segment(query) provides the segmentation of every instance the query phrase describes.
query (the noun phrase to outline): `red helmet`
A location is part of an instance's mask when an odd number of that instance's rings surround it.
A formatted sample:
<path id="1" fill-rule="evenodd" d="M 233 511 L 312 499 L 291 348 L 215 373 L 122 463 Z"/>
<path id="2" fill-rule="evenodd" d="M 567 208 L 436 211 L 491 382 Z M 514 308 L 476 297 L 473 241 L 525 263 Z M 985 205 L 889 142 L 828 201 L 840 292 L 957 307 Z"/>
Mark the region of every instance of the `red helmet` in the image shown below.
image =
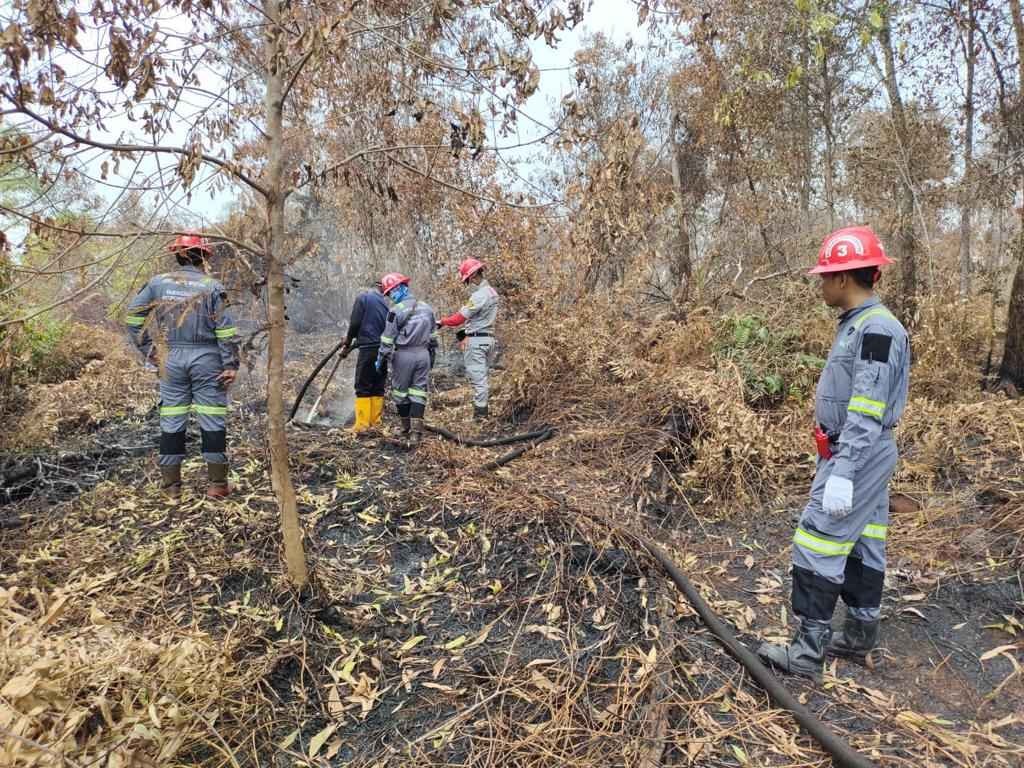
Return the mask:
<path id="1" fill-rule="evenodd" d="M 820 274 L 851 270 L 869 267 L 879 267 L 894 263 L 886 254 L 880 241 L 870 227 L 862 226 L 840 228 L 828 236 L 823 243 L 819 252 L 817 266 L 810 270 L 808 274 Z"/>
<path id="2" fill-rule="evenodd" d="M 206 238 L 194 233 L 190 233 L 177 236 L 173 242 L 168 246 L 168 250 L 172 252 L 185 251 L 193 249 L 197 249 L 208 255 L 212 255 L 212 250 Z"/>
<path id="3" fill-rule="evenodd" d="M 484 269 L 484 264 L 479 260 L 472 258 L 467 258 L 460 263 L 458 270 L 462 282 L 466 282 L 474 275 L 478 272 Z"/>
<path id="4" fill-rule="evenodd" d="M 410 278 L 400 273 L 387 273 L 380 279 L 380 286 L 382 293 L 387 294 L 399 285 L 410 283 Z"/>

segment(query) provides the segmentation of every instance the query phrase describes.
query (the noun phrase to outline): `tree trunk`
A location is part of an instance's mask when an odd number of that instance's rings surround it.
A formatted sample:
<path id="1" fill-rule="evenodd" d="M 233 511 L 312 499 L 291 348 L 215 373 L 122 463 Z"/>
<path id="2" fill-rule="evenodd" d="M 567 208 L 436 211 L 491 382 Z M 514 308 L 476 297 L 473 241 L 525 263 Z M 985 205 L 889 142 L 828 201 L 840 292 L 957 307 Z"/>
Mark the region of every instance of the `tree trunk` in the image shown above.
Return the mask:
<path id="1" fill-rule="evenodd" d="M 800 85 L 801 133 L 801 169 L 800 194 L 801 226 L 805 237 L 810 229 L 810 203 L 812 183 L 813 143 L 813 130 L 811 118 L 811 102 L 809 76 L 809 65 L 811 56 L 810 47 L 808 15 L 805 11 L 802 26 L 800 63 L 801 67 Z"/>
<path id="2" fill-rule="evenodd" d="M 906 326 L 910 327 L 914 324 L 917 307 L 917 283 L 916 260 L 917 239 L 914 222 L 915 198 L 910 172 L 912 166 L 911 145 L 905 111 L 898 85 L 891 29 L 890 9 L 886 9 L 878 36 L 883 50 L 885 82 L 898 141 L 902 151 L 904 161 L 900 170 L 897 221 L 894 234 L 896 245 L 894 255 L 900 264 L 903 298 L 901 309 L 901 319 Z"/>
<path id="3" fill-rule="evenodd" d="M 279 506 L 287 572 L 291 584 L 297 589 L 304 587 L 309 579 L 294 489 L 290 475 L 285 413 L 283 397 L 285 332 L 286 328 L 283 250 L 284 246 L 284 211 L 285 199 L 283 175 L 283 54 L 280 36 L 280 0 L 264 0 L 264 12 L 270 23 L 267 28 L 266 49 L 266 94 L 265 101 L 268 150 L 266 170 L 268 195 L 266 203 L 269 235 L 267 277 L 269 323 L 268 356 L 268 390 L 269 440 L 272 482 Z"/>
<path id="4" fill-rule="evenodd" d="M 824 130 L 825 145 L 824 154 L 824 188 L 826 204 L 829 214 L 830 230 L 834 230 L 836 226 L 835 164 L 835 139 L 833 129 L 832 101 L 833 87 L 832 77 L 829 68 L 829 51 L 827 47 L 821 59 L 820 73 L 822 80 L 822 119 Z"/>
<path id="5" fill-rule="evenodd" d="M 676 303 L 685 303 L 688 298 L 692 276 L 691 240 L 690 236 L 691 202 L 693 195 L 687 193 L 683 177 L 683 153 L 687 153 L 687 160 L 692 151 L 692 136 L 689 126 L 684 123 L 677 112 L 672 112 L 670 124 L 671 162 L 675 200 L 678 208 L 677 231 L 677 252 L 670 265 L 676 284 Z M 686 132 L 685 146 L 680 141 L 679 134 L 681 130 Z M 690 160 L 687 165 L 693 165 Z"/>
<path id="6" fill-rule="evenodd" d="M 975 51 L 975 15 L 974 0 L 967 0 L 968 25 L 965 48 L 966 72 L 964 162 L 964 170 L 961 194 L 960 219 L 960 296 L 965 297 L 969 296 L 972 265 L 971 260 L 971 236 L 974 192 L 972 187 L 973 183 L 974 99 L 975 71 L 976 58 Z"/>
<path id="7" fill-rule="evenodd" d="M 1018 234 L 1016 252 L 1017 265 L 1009 299 L 1006 336 L 1003 357 L 1000 369 L 1000 378 L 1005 381 L 1011 381 L 1019 388 L 1024 387 L 1024 221 Z M 1019 58 L 1019 82 L 1024 83 L 1024 25 L 1020 0 L 1009 0 Z M 1021 177 L 1021 165 L 1019 160 L 1015 161 L 1018 178 Z M 1020 146 L 1013 146 L 1014 154 L 1019 152 Z M 1014 136 L 1020 136 L 1018 129 L 1013 131 Z"/>

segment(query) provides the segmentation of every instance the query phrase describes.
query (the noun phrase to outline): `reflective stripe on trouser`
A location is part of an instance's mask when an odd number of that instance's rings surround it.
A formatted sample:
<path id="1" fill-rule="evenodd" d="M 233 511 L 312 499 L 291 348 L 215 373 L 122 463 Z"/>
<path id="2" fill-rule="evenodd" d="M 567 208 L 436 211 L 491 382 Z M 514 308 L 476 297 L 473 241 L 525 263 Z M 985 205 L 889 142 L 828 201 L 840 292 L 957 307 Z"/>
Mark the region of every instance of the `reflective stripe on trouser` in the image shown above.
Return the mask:
<path id="1" fill-rule="evenodd" d="M 189 412 L 197 415 L 202 437 L 202 456 L 208 463 L 227 464 L 226 438 L 227 392 L 217 379 L 223 370 L 219 349 L 215 347 L 198 347 L 172 347 L 168 352 L 160 385 L 161 406 L 160 410 L 161 434 L 159 464 L 164 467 L 183 463 L 186 451 L 186 432 Z"/>
<path id="2" fill-rule="evenodd" d="M 495 341 L 493 337 L 471 337 L 466 339 L 466 346 L 463 357 L 466 375 L 473 388 L 473 404 L 478 407 L 484 407 L 488 405 L 489 397 L 489 388 L 488 371 L 493 358 L 493 352 L 495 348 Z"/>
<path id="3" fill-rule="evenodd" d="M 889 506 L 888 485 L 897 464 L 897 447 L 890 435 L 881 438 L 853 480 L 853 510 L 847 517 L 837 520 L 826 514 L 821 505 L 824 488 L 835 461 L 819 461 L 811 491 L 811 497 L 801 516 L 793 541 L 792 560 L 794 566 L 806 570 L 827 581 L 841 586 L 841 596 L 854 615 L 863 619 L 877 618 L 881 600 L 886 558 L 885 551 Z M 794 612 L 799 614 L 798 596 L 794 590 Z"/>
<path id="4" fill-rule="evenodd" d="M 392 397 L 397 404 L 411 402 L 426 405 L 429 386 L 430 362 L 428 350 L 424 347 L 403 347 L 395 350 L 391 359 L 392 369 L 391 377 Z"/>

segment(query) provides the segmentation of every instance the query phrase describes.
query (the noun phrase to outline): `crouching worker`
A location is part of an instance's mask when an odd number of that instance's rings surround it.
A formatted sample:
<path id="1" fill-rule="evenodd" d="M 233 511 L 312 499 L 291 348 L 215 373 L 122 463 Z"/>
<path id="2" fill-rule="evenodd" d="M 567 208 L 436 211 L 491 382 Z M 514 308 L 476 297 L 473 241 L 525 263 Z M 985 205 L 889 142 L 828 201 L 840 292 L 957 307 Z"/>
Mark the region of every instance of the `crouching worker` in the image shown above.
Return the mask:
<path id="1" fill-rule="evenodd" d="M 379 371 L 389 360 L 391 365 L 391 392 L 401 420 L 403 436 L 407 438 L 408 448 L 415 448 L 422 439 L 423 421 L 428 396 L 430 372 L 433 368 L 437 344 L 436 331 L 437 323 L 435 313 L 429 305 L 414 298 L 409 289 L 410 278 L 398 273 L 390 273 L 381 278 L 381 290 L 395 303 L 387 318 L 384 331 L 380 338 L 380 349 L 376 364 Z"/>
<path id="2" fill-rule="evenodd" d="M 388 301 L 379 287 L 359 294 L 353 305 L 346 339 L 340 356 L 346 359 L 354 347 L 358 350 L 354 381 L 355 395 L 355 422 L 352 430 L 357 434 L 380 424 L 383 411 L 387 374 L 387 366 L 376 367 L 381 336 L 390 310 Z"/>
<path id="3" fill-rule="evenodd" d="M 892 433 L 907 403 L 910 353 L 908 333 L 874 293 L 881 266 L 891 264 L 875 234 L 868 227 L 851 227 L 837 230 L 824 241 L 812 274 L 820 274 L 824 302 L 840 311 L 838 332 L 816 390 L 815 418 L 818 424 L 815 434 L 819 457 L 809 498 L 792 541 L 792 609 L 800 624 L 789 645 L 762 644 L 757 654 L 782 672 L 820 679 L 826 653 L 864 658 L 878 643 L 889 506 L 888 485 L 897 465 L 897 447 Z M 831 620 L 839 597 L 848 607 L 842 631 L 833 638 Z"/>
<path id="4" fill-rule="evenodd" d="M 163 492 L 172 500 L 181 496 L 181 466 L 186 454 L 187 423 L 190 411 L 196 413 L 201 431 L 202 453 L 208 469 L 208 498 L 222 498 L 229 495 L 226 421 L 228 388 L 235 380 L 239 363 L 237 330 L 227 308 L 227 294 L 222 284 L 204 273 L 205 259 L 213 253 L 206 239 L 196 235 L 182 235 L 169 246 L 180 266 L 178 270 L 153 277 L 130 303 L 126 320 L 134 342 L 148 362 L 157 362 L 158 338 L 161 351 L 166 345 L 166 356 L 158 362 L 160 381 L 160 417 L 161 431 L 158 463 L 161 470 Z"/>

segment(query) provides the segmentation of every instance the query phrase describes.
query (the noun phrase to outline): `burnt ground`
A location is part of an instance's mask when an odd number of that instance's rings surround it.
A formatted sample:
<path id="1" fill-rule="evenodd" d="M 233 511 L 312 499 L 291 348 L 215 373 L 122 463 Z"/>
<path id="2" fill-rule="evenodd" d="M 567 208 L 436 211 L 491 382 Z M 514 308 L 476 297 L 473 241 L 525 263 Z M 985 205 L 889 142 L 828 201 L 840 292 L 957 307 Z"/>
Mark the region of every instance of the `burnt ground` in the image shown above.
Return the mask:
<path id="1" fill-rule="evenodd" d="M 889 568 L 883 600 L 882 646 L 865 665 L 846 659 L 832 659 L 826 689 L 884 704 L 897 718 L 902 710 L 921 713 L 939 724 L 968 730 L 976 723 L 1002 723 L 997 733 L 1009 742 L 1024 743 L 1024 689 L 1020 678 L 1021 637 L 1024 632 L 1024 589 L 1021 570 L 1006 537 L 978 535 L 993 510 L 979 503 L 967 525 L 958 526 L 959 540 L 935 530 L 935 548 L 923 552 L 901 541 L 901 534 L 919 514 L 915 509 L 894 513 L 889 530 Z M 698 535 L 683 533 L 679 547 L 703 565 L 697 569 L 719 574 L 713 584 L 720 605 L 728 611 L 752 650 L 763 639 L 780 640 L 796 626 L 788 610 L 788 548 L 779 545 L 789 540 L 803 498 L 795 495 L 780 509 L 764 509 L 756 521 L 740 520 L 703 524 Z M 793 680 L 792 684 L 826 707 L 828 703 L 809 685 Z M 840 600 L 834 622 L 836 630 L 842 625 L 843 606 Z M 988 540 L 992 547 L 978 546 Z"/>
<path id="2" fill-rule="evenodd" d="M 9 644 L 0 662 L 25 667 L 34 658 L 62 657 L 60 676 L 38 669 L 34 690 L 9 702 L 36 713 L 26 736 L 47 745 L 68 744 L 82 765 L 121 751 L 131 756 L 171 754 L 182 765 L 456 765 L 787 766 L 828 764 L 818 749 L 748 681 L 744 671 L 723 653 L 653 564 L 631 542 L 587 515 L 585 500 L 601 490 L 579 474 L 557 489 L 543 479 L 550 443 L 493 474 L 478 467 L 505 449 L 465 449 L 433 437 L 413 456 L 384 439 L 356 440 L 342 430 L 291 430 L 293 470 L 314 584 L 299 596 L 289 590 L 281 572 L 276 506 L 267 475 L 259 407 L 241 408 L 233 420 L 236 497 L 224 505 L 204 501 L 198 460 L 186 464 L 189 491 L 180 507 L 170 508 L 155 491 L 156 468 L 143 450 L 157 429 L 153 418 L 104 425 L 64 452 L 89 457 L 88 472 L 71 466 L 40 474 L 31 491 L 1 508 L 0 571 L 10 638 L 26 631 L 23 657 Z M 1022 587 L 1005 541 L 971 534 L 1003 501 L 980 497 L 972 519 L 897 517 L 890 530 L 891 570 L 885 598 L 884 649 L 873 669 L 837 660 L 820 691 L 796 680 L 788 683 L 819 714 L 880 765 L 1020 765 L 1024 703 L 1019 674 Z M 788 634 L 786 570 L 792 515 L 801 502 L 794 498 L 744 519 L 714 520 L 709 510 L 637 517 L 632 500 L 619 497 L 619 516 L 663 542 L 748 645 Z M 188 646 L 203 664 L 188 685 L 145 672 L 138 659 L 152 641 L 168 649 Z M 458 430 L 493 433 L 527 430 L 492 421 L 481 428 L 467 422 L 464 393 L 443 377 L 431 414 Z M 111 626 L 126 645 L 121 656 L 107 644 L 64 657 L 62 648 Z M 941 533 L 941 546 L 918 547 L 924 529 Z M 75 474 L 74 486 L 57 482 L 66 471 Z M 205 714 L 216 711 L 215 739 Z M 173 705 L 182 696 L 192 716 Z M 58 466 L 54 451 L 40 465 Z M 121 703 L 104 711 L 100 699 Z"/>

